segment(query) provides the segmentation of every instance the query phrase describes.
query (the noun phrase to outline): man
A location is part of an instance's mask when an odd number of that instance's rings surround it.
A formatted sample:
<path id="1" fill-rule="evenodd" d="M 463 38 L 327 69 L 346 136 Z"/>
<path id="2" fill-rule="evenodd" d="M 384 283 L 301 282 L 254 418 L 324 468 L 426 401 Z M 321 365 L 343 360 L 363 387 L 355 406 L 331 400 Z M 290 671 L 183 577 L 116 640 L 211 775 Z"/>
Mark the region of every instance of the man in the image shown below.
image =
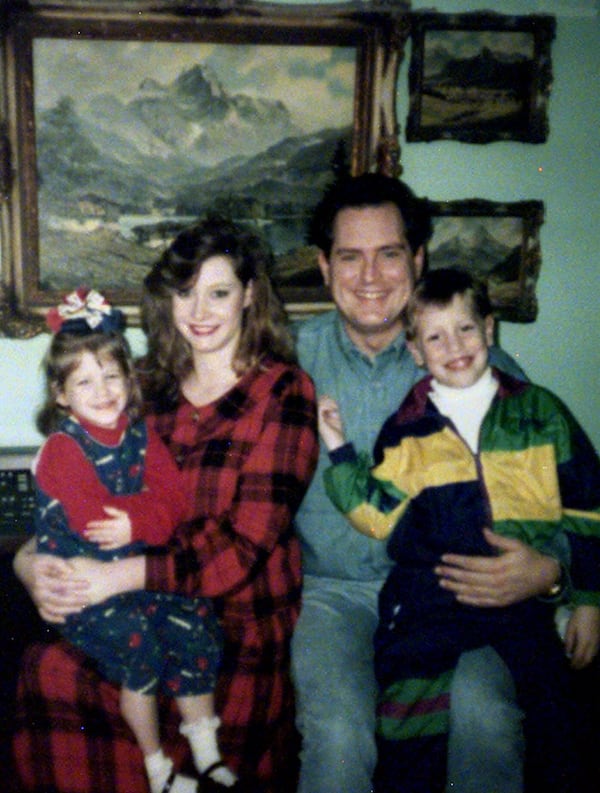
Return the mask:
<path id="1" fill-rule="evenodd" d="M 360 448 L 372 448 L 378 430 L 423 373 L 414 362 L 405 344 L 402 313 L 414 284 L 425 266 L 425 245 L 432 231 L 426 203 L 416 198 L 404 183 L 375 173 L 343 180 L 332 187 L 317 207 L 311 229 L 311 240 L 319 249 L 319 264 L 336 309 L 300 324 L 296 341 L 300 362 L 313 378 L 319 394 L 327 393 L 338 401 L 348 434 Z M 374 677 L 372 639 L 377 622 L 377 598 L 390 566 L 385 545 L 355 532 L 329 502 L 324 490 L 322 471 L 329 461 L 323 448 L 318 470 L 297 516 L 297 530 L 303 546 L 304 581 L 303 608 L 293 639 L 292 663 L 297 695 L 298 726 L 303 738 L 299 793 L 369 793 L 376 756 L 374 733 L 377 689 Z M 522 793 L 520 712 L 515 703 L 511 678 L 497 655 L 489 648 L 464 654 L 455 674 L 449 776 L 454 791 Z M 491 558 L 443 557 L 437 570 L 442 585 L 455 593 L 459 601 L 480 607 L 509 604 L 539 594 L 555 593 L 561 574 L 559 562 L 516 541 L 498 537 L 496 543 L 503 556 Z M 461 736 L 459 712 L 480 714 L 476 746 L 472 741 L 473 718 L 465 718 L 466 731 Z M 515 374 L 515 362 L 496 349 L 492 361 Z M 464 783 L 464 755 L 471 750 L 468 778 Z"/>

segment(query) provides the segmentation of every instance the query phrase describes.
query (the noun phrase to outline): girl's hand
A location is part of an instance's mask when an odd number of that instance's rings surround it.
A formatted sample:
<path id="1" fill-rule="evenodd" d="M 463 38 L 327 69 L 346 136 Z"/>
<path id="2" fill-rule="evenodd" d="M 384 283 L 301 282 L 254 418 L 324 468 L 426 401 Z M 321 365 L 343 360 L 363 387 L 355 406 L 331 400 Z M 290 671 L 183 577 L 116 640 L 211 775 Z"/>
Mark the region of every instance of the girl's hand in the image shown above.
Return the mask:
<path id="1" fill-rule="evenodd" d="M 593 606 L 576 606 L 568 622 L 564 640 L 566 652 L 570 659 L 571 667 L 575 669 L 581 669 L 590 664 L 598 652 L 600 645 L 600 608 Z"/>
<path id="2" fill-rule="evenodd" d="M 332 451 L 346 443 L 346 439 L 344 434 L 342 421 L 337 402 L 330 397 L 324 395 L 319 398 L 317 407 L 318 411 L 318 418 L 319 432 L 328 450 Z"/>
<path id="3" fill-rule="evenodd" d="M 84 535 L 87 540 L 97 543 L 101 549 L 108 550 L 112 550 L 118 548 L 131 542 L 132 534 L 132 528 L 130 519 L 127 512 L 111 506 L 104 506 L 103 509 L 109 517 L 102 520 L 90 521 L 87 525 Z"/>

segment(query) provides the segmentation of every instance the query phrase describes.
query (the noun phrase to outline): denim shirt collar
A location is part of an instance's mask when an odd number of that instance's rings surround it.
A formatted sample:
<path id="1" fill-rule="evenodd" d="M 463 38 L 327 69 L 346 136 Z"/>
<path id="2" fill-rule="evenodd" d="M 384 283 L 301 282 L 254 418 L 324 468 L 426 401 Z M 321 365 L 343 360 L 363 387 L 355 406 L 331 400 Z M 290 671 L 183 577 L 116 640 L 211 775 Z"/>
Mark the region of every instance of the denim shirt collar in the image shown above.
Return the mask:
<path id="1" fill-rule="evenodd" d="M 351 362 L 358 359 L 372 367 L 377 368 L 382 365 L 392 356 L 396 357 L 403 353 L 406 348 L 405 331 L 401 330 L 394 340 L 374 356 L 369 356 L 357 347 L 350 338 L 347 332 L 340 314 L 337 311 L 334 322 L 334 331 L 337 342 L 344 356 Z"/>

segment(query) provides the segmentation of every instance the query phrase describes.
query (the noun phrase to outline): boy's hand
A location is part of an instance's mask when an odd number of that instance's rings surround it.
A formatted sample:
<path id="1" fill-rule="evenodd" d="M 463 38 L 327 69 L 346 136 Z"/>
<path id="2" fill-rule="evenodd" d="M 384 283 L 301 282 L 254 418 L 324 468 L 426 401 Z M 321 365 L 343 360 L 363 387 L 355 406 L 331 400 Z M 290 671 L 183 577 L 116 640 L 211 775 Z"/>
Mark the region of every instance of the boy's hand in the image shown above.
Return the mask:
<path id="1" fill-rule="evenodd" d="M 564 641 L 566 651 L 573 669 L 581 669 L 590 664 L 596 655 L 600 646 L 600 608 L 593 606 L 584 605 L 576 607 L 568 622 Z"/>
<path id="2" fill-rule="evenodd" d="M 330 452 L 346 443 L 342 422 L 337 402 L 328 396 L 324 395 L 318 399 L 318 409 L 319 431 L 323 441 Z"/>
<path id="3" fill-rule="evenodd" d="M 103 520 L 91 521 L 88 523 L 85 533 L 85 538 L 90 541 L 98 544 L 101 549 L 106 550 L 112 550 L 118 548 L 131 542 L 132 534 L 132 528 L 130 519 L 127 512 L 111 506 L 104 506 L 104 510 L 110 517 Z"/>

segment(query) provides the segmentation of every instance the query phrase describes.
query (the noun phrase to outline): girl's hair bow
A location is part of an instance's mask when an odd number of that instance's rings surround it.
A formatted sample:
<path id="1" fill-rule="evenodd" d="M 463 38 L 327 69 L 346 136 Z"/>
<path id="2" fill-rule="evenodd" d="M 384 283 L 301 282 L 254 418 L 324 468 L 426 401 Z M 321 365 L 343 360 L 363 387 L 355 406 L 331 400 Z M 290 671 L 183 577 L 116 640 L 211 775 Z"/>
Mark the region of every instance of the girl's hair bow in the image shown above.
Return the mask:
<path id="1" fill-rule="evenodd" d="M 107 333 L 115 331 L 122 331 L 125 327 L 125 318 L 123 312 L 111 306 L 103 295 L 96 290 L 80 287 L 66 296 L 60 305 L 49 310 L 46 317 L 46 322 L 52 333 L 71 333 L 81 335 L 91 333 Z"/>

